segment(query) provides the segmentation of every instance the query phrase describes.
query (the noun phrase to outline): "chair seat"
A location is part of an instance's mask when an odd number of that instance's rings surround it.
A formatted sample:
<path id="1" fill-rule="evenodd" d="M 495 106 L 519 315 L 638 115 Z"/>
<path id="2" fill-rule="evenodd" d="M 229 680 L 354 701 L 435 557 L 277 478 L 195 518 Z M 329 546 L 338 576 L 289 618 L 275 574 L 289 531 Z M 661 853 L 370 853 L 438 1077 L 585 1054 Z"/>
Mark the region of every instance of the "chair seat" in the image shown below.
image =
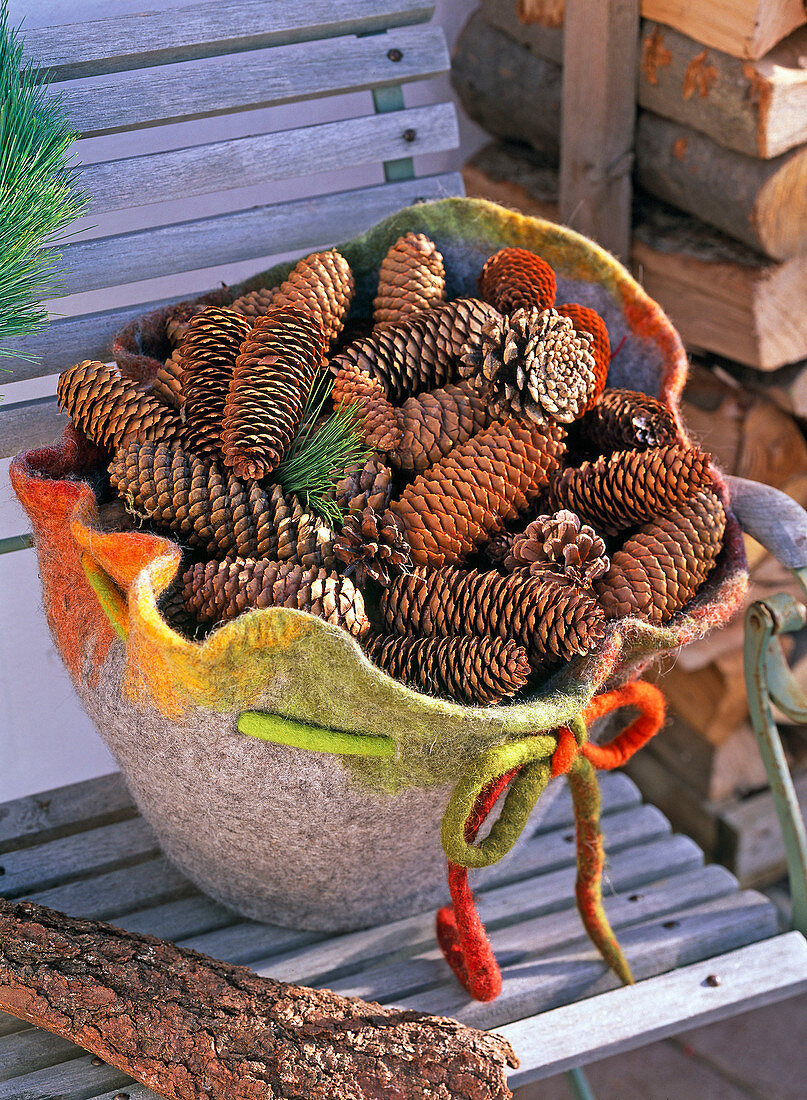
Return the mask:
<path id="1" fill-rule="evenodd" d="M 640 984 L 622 991 L 587 939 L 574 906 L 575 856 L 571 804 L 564 790 L 536 829 L 501 863 L 471 877 L 503 974 L 503 992 L 492 1004 L 473 1003 L 455 981 L 436 946 L 432 911 L 351 934 L 335 935 L 281 928 L 245 921 L 199 893 L 161 854 L 117 773 L 0 805 L 0 857 L 4 897 L 27 898 L 77 916 L 106 920 L 130 930 L 153 934 L 282 980 L 334 989 L 341 993 L 455 1017 L 481 1028 L 506 1028 L 523 1062 L 512 1083 L 520 1084 L 596 1056 L 658 1037 L 693 1019 L 715 1018 L 755 995 L 759 1004 L 807 987 L 807 946 L 797 933 L 779 936 L 774 904 L 756 892 L 739 890 L 735 878 L 718 865 L 704 866 L 702 853 L 689 838 L 672 834 L 668 820 L 654 807 L 643 804 L 635 784 L 619 772 L 602 775 L 603 823 L 608 854 L 606 908 Z M 122 1088 L 132 1100 L 147 1100 L 155 1095 L 63 1040 L 0 1014 L 0 1100 L 30 1100 L 57 1095 L 64 1100 L 109 1100 Z M 703 959 L 726 975 L 719 987 L 705 983 Z M 655 1027 L 636 1007 L 644 995 Z M 593 1044 L 580 1033 L 606 1029 Z"/>

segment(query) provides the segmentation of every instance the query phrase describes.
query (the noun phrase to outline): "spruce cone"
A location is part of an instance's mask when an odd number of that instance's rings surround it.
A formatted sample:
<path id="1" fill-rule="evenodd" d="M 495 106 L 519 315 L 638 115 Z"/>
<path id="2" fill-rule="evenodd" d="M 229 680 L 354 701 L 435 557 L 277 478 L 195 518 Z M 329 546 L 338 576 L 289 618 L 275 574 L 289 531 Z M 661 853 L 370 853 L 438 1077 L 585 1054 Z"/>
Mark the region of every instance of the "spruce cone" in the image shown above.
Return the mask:
<path id="1" fill-rule="evenodd" d="M 494 422 L 418 476 L 389 507 L 400 520 L 411 547 L 414 564 L 436 567 L 446 564 L 456 564 L 537 499 L 558 467 L 564 451 L 563 432 L 556 424 L 544 428 L 511 420 L 506 423 Z"/>
<path id="2" fill-rule="evenodd" d="M 509 571 L 527 566 L 534 575 L 554 573 L 581 587 L 589 587 L 609 569 L 609 560 L 605 552 L 605 543 L 590 526 L 583 525 L 579 517 L 566 509 L 551 515 L 541 515 L 531 522 L 522 534 L 515 536 L 503 566 Z"/>
<path id="3" fill-rule="evenodd" d="M 182 541 L 207 553 L 219 556 L 236 553 L 246 557 L 273 557 L 306 565 L 333 566 L 332 545 L 333 533 L 324 521 L 306 511 L 295 496 L 286 497 L 278 484 L 264 489 L 256 483 L 245 485 L 217 463 L 165 443 L 148 442 L 143 444 L 133 443 L 117 452 L 109 470 L 112 484 L 131 512 L 175 533 Z"/>
<path id="4" fill-rule="evenodd" d="M 347 262 L 337 250 L 313 254 L 299 261 L 287 278 L 278 289 L 273 300 L 273 307 L 293 307 L 302 311 L 320 326 L 324 340 L 324 352 L 330 348 L 342 330 L 355 290 L 353 275 Z"/>
<path id="5" fill-rule="evenodd" d="M 475 387 L 487 399 L 494 414 L 501 416 L 527 416 L 537 424 L 552 419 L 562 423 L 571 423 L 586 408 L 596 385 L 595 365 L 589 333 L 577 333 L 571 321 L 549 308 L 543 312 L 519 310 L 508 318 L 495 318 L 486 324 L 479 340 L 464 345 L 460 372 L 463 376 L 471 378 Z"/>
<path id="6" fill-rule="evenodd" d="M 468 343 L 478 343 L 485 323 L 498 316 L 492 307 L 476 299 L 457 299 L 444 305 L 437 306 L 406 321 L 375 330 L 370 337 L 355 342 L 331 360 L 334 374 L 350 367 L 378 380 L 391 402 L 398 403 L 424 390 L 431 390 L 456 380 L 458 360 L 463 346 Z"/>
<path id="7" fill-rule="evenodd" d="M 353 510 L 362 510 L 368 506 L 378 513 L 382 513 L 388 505 L 392 491 L 392 472 L 377 455 L 371 455 L 363 465 L 356 464 L 348 469 L 336 487 L 336 502 L 343 514 Z"/>
<path id="8" fill-rule="evenodd" d="M 511 532 L 504 532 L 495 535 L 486 543 L 481 548 L 482 552 L 490 563 L 495 566 L 503 565 L 508 556 L 515 537 Z"/>
<path id="9" fill-rule="evenodd" d="M 610 535 L 672 510 L 692 497 L 709 481 L 708 456 L 698 449 L 674 444 L 641 452 L 625 450 L 592 462 L 584 461 L 579 468 L 567 468 L 554 482 L 552 488 L 553 506 L 567 508 L 590 522 L 598 531 Z"/>
<path id="10" fill-rule="evenodd" d="M 369 577 L 383 585 L 389 585 L 392 574 L 408 570 L 411 566 L 411 551 L 395 517 L 388 512 L 381 517 L 370 507 L 351 512 L 345 517 L 342 528 L 333 545 L 334 555 L 347 568 L 342 570 L 344 576 L 355 575 L 356 583 L 361 588 Z"/>
<path id="11" fill-rule="evenodd" d="M 595 587 L 607 619 L 638 616 L 658 625 L 665 622 L 690 601 L 710 572 L 721 549 L 726 522 L 725 512 L 717 496 L 709 489 L 704 489 L 685 505 L 663 517 L 658 517 L 642 526 L 613 556 L 610 570 Z"/>
<path id="12" fill-rule="evenodd" d="M 284 607 L 308 612 L 344 629 L 354 637 L 362 638 L 370 629 L 362 597 L 350 580 L 338 577 L 324 569 L 305 568 L 297 564 L 239 558 L 229 562 L 211 561 L 194 565 L 183 575 L 183 592 L 186 605 L 201 621 L 214 623 L 233 619 L 249 608 Z"/>
<path id="13" fill-rule="evenodd" d="M 395 413 L 401 433 L 400 443 L 388 457 L 394 466 L 407 471 L 420 471 L 436 462 L 450 451 L 452 447 L 463 443 L 491 422 L 484 402 L 475 392 L 468 382 L 461 382 L 407 399 Z"/>
<path id="14" fill-rule="evenodd" d="M 87 359 L 60 374 L 57 390 L 58 407 L 69 415 L 75 426 L 96 445 L 113 450 L 126 440 L 172 439 L 181 432 L 181 423 L 177 414 L 137 383 L 120 375 L 116 367 Z"/>
<path id="15" fill-rule="evenodd" d="M 606 389 L 597 403 L 582 419 L 579 426 L 582 436 L 603 454 L 617 450 L 634 449 L 640 450 L 672 444 L 679 440 L 679 433 L 672 413 L 662 402 L 641 392 L 619 389 Z"/>
<path id="16" fill-rule="evenodd" d="M 364 443 L 371 448 L 381 451 L 388 451 L 397 446 L 400 439 L 400 431 L 395 410 L 386 396 L 385 389 L 380 381 L 361 369 L 354 363 L 348 361 L 339 366 L 334 380 L 331 395 L 334 406 L 355 404 L 362 418 Z"/>
<path id="17" fill-rule="evenodd" d="M 478 279 L 478 287 L 481 298 L 495 306 L 500 313 L 509 314 L 521 309 L 546 310 L 554 305 L 556 292 L 556 281 L 553 268 L 537 255 L 525 249 L 514 247 L 505 247 L 486 260 Z"/>
<path id="18" fill-rule="evenodd" d="M 243 295 L 234 300 L 230 308 L 236 312 L 250 319 L 253 323 L 258 318 L 265 315 L 274 304 L 280 287 L 272 288 L 259 288 Z"/>
<path id="19" fill-rule="evenodd" d="M 382 591 L 380 610 L 384 627 L 390 632 L 415 636 L 474 635 L 514 639 L 527 650 L 532 664 L 570 659 L 593 650 L 604 638 L 605 622 L 602 609 L 589 594 L 550 575 L 535 577 L 526 568 L 504 576 L 494 571 L 484 573 L 444 568 L 424 575 L 404 575 L 394 578 L 390 586 Z"/>
<path id="20" fill-rule="evenodd" d="M 185 426 L 183 437 L 185 446 L 199 455 L 216 456 L 220 454 L 222 422 L 228 391 L 239 350 L 251 327 L 246 319 L 228 307 L 208 306 L 190 320 L 180 350 L 182 371 L 181 386 L 184 394 L 183 417 Z"/>
<path id="21" fill-rule="evenodd" d="M 274 471 L 286 455 L 301 421 L 305 405 L 318 372 L 323 352 L 322 333 L 317 322 L 296 308 L 276 307 L 256 321 L 254 328 L 241 346 L 226 401 L 221 437 L 224 462 L 241 479 L 261 479 Z"/>
<path id="22" fill-rule="evenodd" d="M 610 342 L 607 328 L 601 316 L 593 309 L 574 303 L 567 303 L 556 307 L 558 314 L 569 318 L 578 333 L 587 332 L 592 338 L 591 350 L 594 357 L 595 385 L 585 409 L 592 407 L 605 388 L 611 357 Z"/>
<path id="23" fill-rule="evenodd" d="M 424 235 L 410 232 L 397 240 L 387 253 L 380 267 L 378 290 L 373 306 L 373 319 L 375 324 L 394 323 L 403 320 L 408 316 L 428 309 L 445 300 L 445 272 L 442 256 L 432 241 Z"/>
<path id="24" fill-rule="evenodd" d="M 172 354 L 158 369 L 152 383 L 152 393 L 167 406 L 177 409 L 181 409 L 184 403 L 184 395 L 181 382 L 182 366 L 181 352 L 176 348 Z"/>
<path id="25" fill-rule="evenodd" d="M 190 301 L 186 301 L 178 304 L 171 312 L 166 321 L 166 334 L 174 350 L 180 346 L 184 338 L 190 320 L 203 310 L 204 306 Z"/>
<path id="26" fill-rule="evenodd" d="M 377 636 L 367 647 L 368 656 L 389 675 L 420 691 L 448 697 L 465 704 L 495 705 L 503 698 L 512 696 L 524 686 L 531 673 L 526 651 L 514 641 L 497 638 L 455 637 L 417 639 L 397 636 Z"/>

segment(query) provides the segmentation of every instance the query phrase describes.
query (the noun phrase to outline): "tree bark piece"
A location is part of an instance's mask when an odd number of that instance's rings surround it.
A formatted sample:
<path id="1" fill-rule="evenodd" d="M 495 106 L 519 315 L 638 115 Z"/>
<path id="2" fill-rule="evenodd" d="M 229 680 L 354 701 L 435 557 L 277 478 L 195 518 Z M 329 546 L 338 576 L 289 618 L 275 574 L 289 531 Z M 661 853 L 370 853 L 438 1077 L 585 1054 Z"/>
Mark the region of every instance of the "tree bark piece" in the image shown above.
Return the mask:
<path id="1" fill-rule="evenodd" d="M 511 1047 L 504 1039 L 466 1027 L 451 1019 L 424 1015 L 274 981 L 149 936 L 136 935 L 95 921 L 75 919 L 31 903 L 0 902 L 0 1009 L 71 1040 L 170 1100 L 387 1100 L 489 1100 L 512 1097 L 505 1081 L 505 1066 L 518 1064 Z"/>
<path id="2" fill-rule="evenodd" d="M 646 190 L 774 259 L 785 260 L 807 251 L 807 146 L 769 160 L 746 156 L 724 148 L 705 134 L 648 112 L 641 112 L 636 141 L 637 180 Z"/>

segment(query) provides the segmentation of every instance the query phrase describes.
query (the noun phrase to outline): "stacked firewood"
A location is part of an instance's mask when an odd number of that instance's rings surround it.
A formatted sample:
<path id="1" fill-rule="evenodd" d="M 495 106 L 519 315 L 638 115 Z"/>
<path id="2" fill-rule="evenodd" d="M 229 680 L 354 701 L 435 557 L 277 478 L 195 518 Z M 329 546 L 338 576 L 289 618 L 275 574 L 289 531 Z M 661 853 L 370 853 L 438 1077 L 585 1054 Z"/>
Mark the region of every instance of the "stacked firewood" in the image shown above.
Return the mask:
<path id="1" fill-rule="evenodd" d="M 283 606 L 313 613 L 356 637 L 379 667 L 418 689 L 469 703 L 494 704 L 532 686 L 561 663 L 595 650 L 605 638 L 607 621 L 632 616 L 660 625 L 687 607 L 720 554 L 726 519 L 712 484 L 707 454 L 685 442 L 669 409 L 648 395 L 605 387 L 611 355 L 607 326 L 594 310 L 557 300 L 555 272 L 542 258 L 521 248 L 504 248 L 489 258 L 478 277 L 478 295 L 447 301 L 444 261 L 432 240 L 412 232 L 394 243 L 381 265 L 372 321 L 350 316 L 354 275 L 337 250 L 307 256 L 279 287 L 254 291 L 225 306 L 184 309 L 167 323 L 174 350 L 150 385 L 137 382 L 100 363 L 81 362 L 60 377 L 59 400 L 78 428 L 110 453 L 109 482 L 136 524 L 172 533 L 186 551 L 183 572 L 162 605 L 174 625 L 194 633 L 258 607 Z M 311 397 L 329 387 L 328 403 Z M 340 450 L 347 437 L 358 446 Z"/>

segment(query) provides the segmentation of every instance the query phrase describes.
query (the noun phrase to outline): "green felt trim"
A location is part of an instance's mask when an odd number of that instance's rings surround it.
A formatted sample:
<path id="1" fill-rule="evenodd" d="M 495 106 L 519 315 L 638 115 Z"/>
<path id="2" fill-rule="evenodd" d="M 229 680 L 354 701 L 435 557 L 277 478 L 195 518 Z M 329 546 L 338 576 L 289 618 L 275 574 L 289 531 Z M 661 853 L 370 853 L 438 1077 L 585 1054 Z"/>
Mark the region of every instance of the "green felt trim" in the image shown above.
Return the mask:
<path id="1" fill-rule="evenodd" d="M 441 830 L 441 843 L 449 861 L 462 866 L 475 868 L 486 867 L 499 861 L 516 843 L 540 795 L 547 785 L 550 775 L 549 760 L 557 745 L 557 738 L 549 735 L 539 735 L 497 745 L 480 754 L 461 775 L 453 791 L 443 818 Z M 465 837 L 465 826 L 479 794 L 488 783 L 516 767 L 522 768 L 511 782 L 501 811 L 488 836 L 476 845 L 468 843 Z"/>
<path id="2" fill-rule="evenodd" d="M 126 642 L 128 635 L 128 630 L 126 626 L 127 614 L 126 602 L 122 594 L 109 576 L 95 564 L 87 554 L 82 554 L 81 563 L 86 577 L 111 625 L 122 640 Z"/>
<path id="3" fill-rule="evenodd" d="M 376 757 L 394 757 L 397 751 L 395 742 L 390 738 L 330 730 L 290 720 L 277 715 L 256 711 L 243 711 L 238 720 L 238 729 L 242 734 L 297 748 L 326 753 Z"/>

